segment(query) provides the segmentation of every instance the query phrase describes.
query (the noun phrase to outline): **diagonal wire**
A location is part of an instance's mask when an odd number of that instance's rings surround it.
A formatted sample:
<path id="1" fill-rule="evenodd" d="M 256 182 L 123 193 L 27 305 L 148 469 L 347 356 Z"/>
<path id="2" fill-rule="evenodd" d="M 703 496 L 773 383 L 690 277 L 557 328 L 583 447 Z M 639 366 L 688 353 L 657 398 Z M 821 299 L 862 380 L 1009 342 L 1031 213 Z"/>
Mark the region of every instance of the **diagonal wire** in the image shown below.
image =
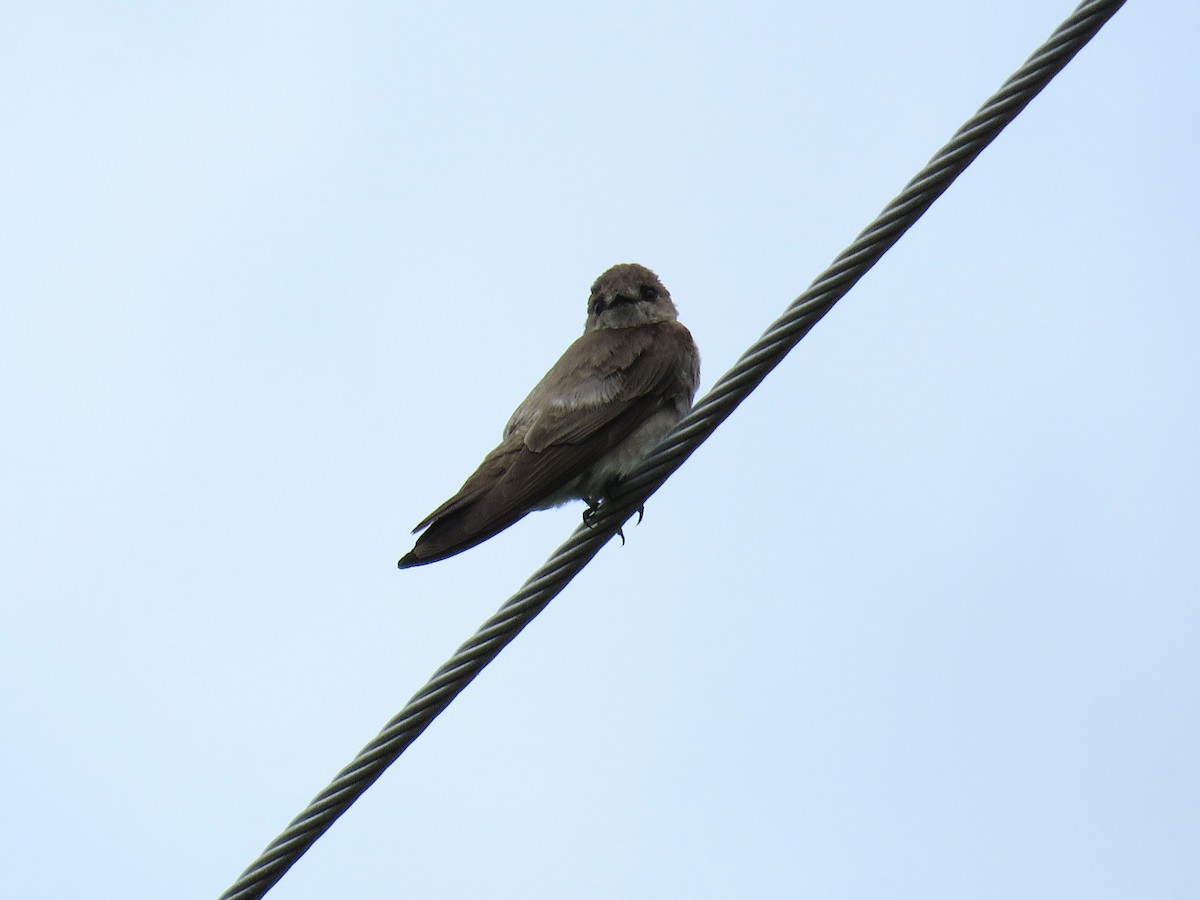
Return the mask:
<path id="1" fill-rule="evenodd" d="M 1125 0 L 1085 0 L 905 187 L 885 209 L 784 312 L 680 422 L 599 510 L 591 528 L 580 526 L 537 572 L 441 667 L 401 711 L 307 807 L 220 898 L 226 900 L 261 898 L 354 801 L 364 793 L 466 686 L 560 592 L 631 516 L 732 412 L 809 331 L 874 264 L 1119 9 Z"/>

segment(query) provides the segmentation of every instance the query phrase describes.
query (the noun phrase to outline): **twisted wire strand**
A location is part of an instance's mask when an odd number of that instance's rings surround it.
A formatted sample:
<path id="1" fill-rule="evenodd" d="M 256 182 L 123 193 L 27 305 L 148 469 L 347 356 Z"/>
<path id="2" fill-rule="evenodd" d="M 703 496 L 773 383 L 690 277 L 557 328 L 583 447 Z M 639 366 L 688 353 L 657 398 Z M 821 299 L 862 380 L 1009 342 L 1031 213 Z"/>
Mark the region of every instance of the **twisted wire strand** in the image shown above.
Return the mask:
<path id="1" fill-rule="evenodd" d="M 363 794 L 492 659 L 561 592 L 618 530 L 876 262 L 1122 6 L 1125 0 L 1085 0 L 952 138 L 881 213 L 784 312 L 680 422 L 598 510 L 591 527 L 580 526 L 498 611 L 445 663 L 386 726 L 332 781 L 220 898 L 226 900 L 261 898 L 356 799 Z"/>

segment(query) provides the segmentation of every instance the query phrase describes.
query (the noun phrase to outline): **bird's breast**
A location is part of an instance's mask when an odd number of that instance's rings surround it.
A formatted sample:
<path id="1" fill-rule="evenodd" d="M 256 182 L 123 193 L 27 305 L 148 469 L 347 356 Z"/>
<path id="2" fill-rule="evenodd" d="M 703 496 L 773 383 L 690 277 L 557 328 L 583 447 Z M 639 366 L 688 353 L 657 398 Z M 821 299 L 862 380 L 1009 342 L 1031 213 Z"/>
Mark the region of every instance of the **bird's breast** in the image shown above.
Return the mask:
<path id="1" fill-rule="evenodd" d="M 683 411 L 673 407 L 663 407 L 641 424 L 624 440 L 596 460 L 592 466 L 582 474 L 576 489 L 576 497 L 603 497 L 613 482 L 624 477 L 634 470 L 640 462 L 662 439 L 681 418 Z"/>

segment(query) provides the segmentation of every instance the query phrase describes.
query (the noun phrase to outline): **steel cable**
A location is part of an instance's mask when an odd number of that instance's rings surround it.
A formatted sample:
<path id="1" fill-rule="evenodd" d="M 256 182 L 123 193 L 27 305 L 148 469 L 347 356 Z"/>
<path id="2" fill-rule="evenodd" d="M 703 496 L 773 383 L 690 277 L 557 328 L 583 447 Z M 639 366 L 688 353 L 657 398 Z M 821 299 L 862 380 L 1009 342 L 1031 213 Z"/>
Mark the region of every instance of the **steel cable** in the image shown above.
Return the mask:
<path id="1" fill-rule="evenodd" d="M 374 782 L 474 678 L 571 581 L 639 508 L 876 262 L 1118 10 L 1125 0 L 1085 0 L 952 138 L 885 209 L 779 317 L 600 508 L 591 527 L 580 526 L 499 610 L 475 633 L 361 752 L 353 759 L 220 898 L 224 900 L 247 900 L 263 896 L 355 800 Z"/>

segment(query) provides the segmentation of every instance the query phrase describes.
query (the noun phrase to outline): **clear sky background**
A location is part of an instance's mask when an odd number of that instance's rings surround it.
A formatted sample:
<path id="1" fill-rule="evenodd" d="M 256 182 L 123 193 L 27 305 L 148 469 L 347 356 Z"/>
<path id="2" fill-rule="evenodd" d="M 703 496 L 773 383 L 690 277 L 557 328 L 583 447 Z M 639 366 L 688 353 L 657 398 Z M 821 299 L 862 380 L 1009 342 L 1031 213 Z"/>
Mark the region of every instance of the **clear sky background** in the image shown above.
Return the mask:
<path id="1" fill-rule="evenodd" d="M 658 271 L 702 349 L 704 391 L 1068 14 L 1072 2 L 537 4 L 252 3 L 10 4 L 0 15 L 0 287 L 1 701 L 5 786 L 1 891 L 6 897 L 214 898 L 577 525 L 581 506 L 537 514 L 465 556 L 397 572 L 411 526 L 452 493 L 493 445 L 514 406 L 580 331 L 590 282 L 611 263 L 636 260 Z M 652 500 L 624 548 L 612 543 L 273 890 L 272 898 L 1194 898 L 1200 895 L 1200 320 L 1197 292 L 1200 7 L 1192 0 L 1133 0 Z"/>

